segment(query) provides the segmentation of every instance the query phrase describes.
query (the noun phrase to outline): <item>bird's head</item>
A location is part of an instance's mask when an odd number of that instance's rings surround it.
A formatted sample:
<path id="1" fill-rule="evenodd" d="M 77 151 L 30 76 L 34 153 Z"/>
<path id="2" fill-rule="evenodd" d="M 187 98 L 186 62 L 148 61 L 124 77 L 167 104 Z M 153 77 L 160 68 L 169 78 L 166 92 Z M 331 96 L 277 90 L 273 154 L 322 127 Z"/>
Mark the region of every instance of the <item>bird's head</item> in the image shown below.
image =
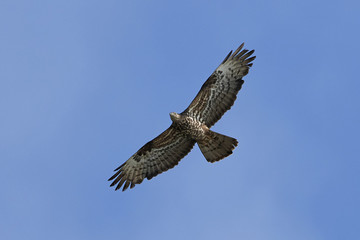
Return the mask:
<path id="1" fill-rule="evenodd" d="M 171 112 L 170 115 L 171 120 L 174 122 L 175 122 L 179 121 L 181 116 L 178 114 L 174 112 Z"/>

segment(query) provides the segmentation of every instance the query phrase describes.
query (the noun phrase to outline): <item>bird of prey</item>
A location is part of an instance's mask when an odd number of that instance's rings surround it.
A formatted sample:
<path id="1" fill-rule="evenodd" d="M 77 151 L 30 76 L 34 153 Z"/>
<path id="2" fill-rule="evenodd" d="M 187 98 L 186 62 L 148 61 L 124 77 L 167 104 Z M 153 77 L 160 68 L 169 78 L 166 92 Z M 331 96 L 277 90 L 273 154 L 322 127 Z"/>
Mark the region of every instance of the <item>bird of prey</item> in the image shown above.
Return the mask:
<path id="1" fill-rule="evenodd" d="M 247 75 L 255 56 L 249 57 L 255 52 L 252 50 L 242 49 L 245 43 L 242 43 L 234 53 L 230 52 L 215 71 L 211 75 L 202 86 L 198 93 L 186 110 L 179 114 L 174 112 L 170 113 L 172 123 L 170 127 L 155 138 L 147 143 L 142 147 L 124 163 L 113 171 L 117 172 L 108 180 L 113 181 L 110 186 L 116 186 L 115 191 L 124 186 L 122 191 L 126 190 L 128 187 L 133 188 L 136 184 L 140 184 L 146 177 L 149 180 L 159 174 L 177 165 L 182 158 L 188 154 L 196 142 L 207 161 L 212 163 L 220 160 L 230 155 L 238 143 L 236 139 L 215 132 L 210 129 L 234 103 L 237 94 L 241 88 L 244 82 L 242 78 Z"/>

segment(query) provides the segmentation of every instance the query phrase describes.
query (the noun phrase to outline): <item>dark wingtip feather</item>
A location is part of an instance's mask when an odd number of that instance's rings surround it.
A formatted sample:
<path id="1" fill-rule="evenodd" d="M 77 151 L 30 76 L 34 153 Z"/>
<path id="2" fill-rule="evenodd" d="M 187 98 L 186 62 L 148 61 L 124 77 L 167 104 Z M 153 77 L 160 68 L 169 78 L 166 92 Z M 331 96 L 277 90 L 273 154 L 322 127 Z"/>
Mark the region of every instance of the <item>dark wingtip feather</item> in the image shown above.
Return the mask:
<path id="1" fill-rule="evenodd" d="M 130 185 L 130 181 L 126 181 L 122 190 L 123 191 L 125 191 L 129 186 Z"/>
<path id="2" fill-rule="evenodd" d="M 240 53 L 237 54 L 236 59 L 240 59 L 244 54 L 248 52 L 248 50 L 247 49 L 243 49 Z"/>
<path id="3" fill-rule="evenodd" d="M 232 57 L 236 56 L 241 49 L 242 49 L 244 45 L 244 41 L 236 50 L 232 55 Z"/>
<path id="4" fill-rule="evenodd" d="M 120 174 L 120 172 L 118 172 L 116 173 L 107 180 L 110 181 L 112 180 Z"/>
<path id="5" fill-rule="evenodd" d="M 108 180 L 109 181 L 113 180 L 115 177 L 115 175 L 111 176 Z"/>
<path id="6" fill-rule="evenodd" d="M 123 184 L 124 183 L 126 179 L 124 178 L 122 178 L 119 183 L 116 187 L 116 189 L 114 190 L 116 190 L 120 189 Z M 116 181 L 115 180 L 115 182 L 116 182 Z"/>
<path id="7" fill-rule="evenodd" d="M 229 52 L 229 53 L 222 62 L 221 64 L 225 63 L 231 55 L 232 53 L 232 51 Z"/>
<path id="8" fill-rule="evenodd" d="M 124 163 L 114 170 L 115 171 L 119 170 L 121 168 L 125 165 L 126 162 Z"/>
<path id="9" fill-rule="evenodd" d="M 247 64 L 253 61 L 256 57 L 257 56 L 252 56 L 254 57 L 251 57 L 245 60 L 244 63 Z"/>
<path id="10" fill-rule="evenodd" d="M 243 56 L 242 55 L 242 59 L 246 59 L 247 58 L 253 54 L 255 50 L 252 50 L 248 52 Z"/>

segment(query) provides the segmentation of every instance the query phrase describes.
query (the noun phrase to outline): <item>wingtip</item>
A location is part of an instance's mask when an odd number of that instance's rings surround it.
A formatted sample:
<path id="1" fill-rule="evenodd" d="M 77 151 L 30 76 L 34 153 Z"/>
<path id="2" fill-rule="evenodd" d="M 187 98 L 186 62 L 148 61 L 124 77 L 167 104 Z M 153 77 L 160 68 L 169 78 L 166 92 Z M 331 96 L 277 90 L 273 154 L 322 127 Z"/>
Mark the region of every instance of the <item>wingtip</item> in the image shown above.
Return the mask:
<path id="1" fill-rule="evenodd" d="M 255 60 L 256 56 L 254 56 L 249 58 L 248 58 L 244 60 L 244 64 L 247 64 L 249 67 L 251 63 L 252 66 L 252 63 L 251 62 Z"/>
<path id="2" fill-rule="evenodd" d="M 115 174 L 115 175 L 108 179 L 108 181 L 111 181 L 112 179 L 113 181 L 110 185 L 110 187 L 114 186 L 117 182 L 118 183 L 121 177 L 120 178 L 116 176 L 119 176 L 117 175 L 119 174 Z M 114 181 L 113 179 L 116 177 L 117 177 Z"/>
<path id="3" fill-rule="evenodd" d="M 231 50 L 222 62 L 221 64 L 225 63 L 229 58 L 232 54 L 233 51 Z"/>
<path id="4" fill-rule="evenodd" d="M 121 168 L 127 163 L 125 162 L 122 164 L 113 171 L 117 171 Z"/>
<path id="5" fill-rule="evenodd" d="M 231 57 L 234 58 L 239 52 L 243 47 L 244 45 L 244 41 L 234 52 Z"/>
<path id="6" fill-rule="evenodd" d="M 123 191 L 127 189 L 129 187 L 130 183 L 130 181 L 126 181 L 124 185 Z"/>

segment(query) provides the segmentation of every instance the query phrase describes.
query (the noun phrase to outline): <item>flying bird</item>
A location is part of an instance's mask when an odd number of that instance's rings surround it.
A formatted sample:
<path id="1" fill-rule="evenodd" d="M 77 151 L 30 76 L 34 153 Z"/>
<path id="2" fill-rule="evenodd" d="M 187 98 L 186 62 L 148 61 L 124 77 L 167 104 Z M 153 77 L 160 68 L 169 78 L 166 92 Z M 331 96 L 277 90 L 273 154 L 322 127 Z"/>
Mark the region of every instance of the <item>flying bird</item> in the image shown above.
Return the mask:
<path id="1" fill-rule="evenodd" d="M 180 160 L 188 154 L 196 142 L 207 161 L 212 163 L 220 160 L 230 155 L 238 143 L 236 139 L 215 132 L 210 129 L 234 103 L 237 94 L 241 88 L 244 82 L 242 78 L 247 75 L 255 57 L 250 55 L 254 54 L 254 50 L 243 49 L 244 43 L 242 43 L 234 53 L 230 52 L 215 71 L 211 75 L 202 86 L 198 93 L 186 110 L 179 114 L 174 112 L 169 113 L 172 121 L 171 126 L 155 138 L 147 143 L 142 147 L 124 163 L 113 171 L 117 172 L 108 180 L 113 181 L 110 186 L 116 186 L 115 191 L 124 185 L 122 191 L 125 191 L 128 187 L 133 188 L 136 184 L 140 184 L 146 178 L 149 180 L 159 174 L 172 168 L 178 164 Z"/>

